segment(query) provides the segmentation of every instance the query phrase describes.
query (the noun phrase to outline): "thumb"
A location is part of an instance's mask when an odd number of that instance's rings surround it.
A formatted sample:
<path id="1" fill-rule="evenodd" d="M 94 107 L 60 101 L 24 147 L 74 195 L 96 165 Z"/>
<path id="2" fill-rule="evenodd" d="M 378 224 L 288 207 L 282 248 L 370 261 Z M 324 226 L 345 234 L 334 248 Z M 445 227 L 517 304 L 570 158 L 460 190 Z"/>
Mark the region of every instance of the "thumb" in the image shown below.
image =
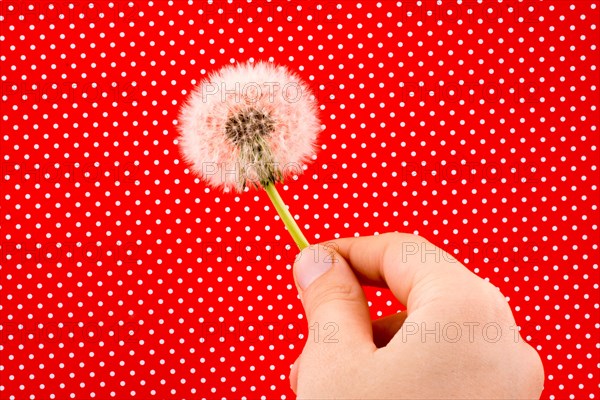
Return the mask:
<path id="1" fill-rule="evenodd" d="M 372 327 L 369 311 L 365 296 L 358 280 L 352 271 L 346 260 L 330 247 L 322 245 L 313 245 L 303 250 L 298 256 L 294 264 L 294 277 L 307 317 L 309 328 L 308 340 L 306 346 L 325 343 L 338 343 L 343 346 L 366 346 L 374 349 Z M 339 350 L 339 346 L 325 346 L 333 351 Z"/>

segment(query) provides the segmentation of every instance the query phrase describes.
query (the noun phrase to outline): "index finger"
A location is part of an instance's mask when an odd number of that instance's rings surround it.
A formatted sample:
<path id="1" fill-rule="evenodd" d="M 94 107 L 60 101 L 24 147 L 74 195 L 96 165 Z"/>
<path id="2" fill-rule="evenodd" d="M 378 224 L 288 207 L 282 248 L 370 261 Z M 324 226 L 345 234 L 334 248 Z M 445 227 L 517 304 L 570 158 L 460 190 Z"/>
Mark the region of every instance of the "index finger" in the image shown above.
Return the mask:
<path id="1" fill-rule="evenodd" d="M 421 237 L 415 235 L 394 232 L 374 236 L 337 239 L 327 243 L 348 261 L 363 283 L 389 288 L 395 296 L 406 306 L 409 313 L 422 305 L 441 300 L 446 303 L 457 298 L 457 294 L 474 287 L 481 282 L 479 278 L 449 254 Z"/>

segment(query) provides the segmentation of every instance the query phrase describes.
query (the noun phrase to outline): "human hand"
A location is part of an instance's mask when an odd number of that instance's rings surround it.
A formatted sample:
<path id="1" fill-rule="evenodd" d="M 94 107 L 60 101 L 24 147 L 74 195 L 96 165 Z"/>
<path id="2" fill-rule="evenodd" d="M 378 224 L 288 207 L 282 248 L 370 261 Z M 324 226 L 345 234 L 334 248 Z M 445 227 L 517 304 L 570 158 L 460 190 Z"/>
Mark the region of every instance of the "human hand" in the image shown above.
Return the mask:
<path id="1" fill-rule="evenodd" d="M 308 320 L 309 331 L 305 348 L 290 372 L 291 387 L 300 399 L 350 398 L 440 399 L 447 398 L 474 399 L 538 399 L 541 393 L 544 379 L 542 364 L 538 353 L 520 337 L 510 309 L 503 295 L 491 284 L 475 275 L 451 256 L 419 236 L 396 233 L 389 233 L 378 236 L 340 239 L 303 250 L 294 264 L 294 276 Z M 372 322 L 361 283 L 370 286 L 387 287 L 408 310 Z"/>

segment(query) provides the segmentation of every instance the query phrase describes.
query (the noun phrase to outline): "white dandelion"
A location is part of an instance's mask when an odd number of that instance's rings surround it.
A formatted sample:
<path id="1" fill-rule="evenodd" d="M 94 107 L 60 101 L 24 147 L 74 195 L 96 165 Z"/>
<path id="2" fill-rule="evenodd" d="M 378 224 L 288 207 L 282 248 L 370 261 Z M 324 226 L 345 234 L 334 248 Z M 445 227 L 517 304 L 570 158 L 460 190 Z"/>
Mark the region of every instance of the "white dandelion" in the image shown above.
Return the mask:
<path id="1" fill-rule="evenodd" d="M 225 191 L 242 191 L 247 187 L 264 187 L 299 248 L 307 247 L 308 243 L 275 188 L 275 182 L 282 182 L 287 176 L 302 173 L 302 167 L 316 150 L 315 142 L 321 127 L 317 114 L 317 104 L 308 86 L 295 74 L 283 67 L 263 62 L 227 66 L 210 75 L 193 90 L 181 110 L 179 121 L 179 146 L 184 159 L 190 166 L 191 170 L 199 175 L 212 187 L 221 187 Z"/>

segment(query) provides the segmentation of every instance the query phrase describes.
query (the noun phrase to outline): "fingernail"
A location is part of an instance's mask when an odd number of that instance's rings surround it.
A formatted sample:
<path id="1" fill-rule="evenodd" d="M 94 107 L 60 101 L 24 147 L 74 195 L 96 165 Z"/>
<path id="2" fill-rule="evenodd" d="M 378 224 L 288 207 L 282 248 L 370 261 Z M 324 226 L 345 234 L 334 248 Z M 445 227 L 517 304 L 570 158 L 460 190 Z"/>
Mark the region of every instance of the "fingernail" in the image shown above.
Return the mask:
<path id="1" fill-rule="evenodd" d="M 334 258 L 332 252 L 320 246 L 310 246 L 298 254 L 294 267 L 294 274 L 297 284 L 302 290 L 306 290 L 314 281 L 330 269 L 332 266 Z"/>

